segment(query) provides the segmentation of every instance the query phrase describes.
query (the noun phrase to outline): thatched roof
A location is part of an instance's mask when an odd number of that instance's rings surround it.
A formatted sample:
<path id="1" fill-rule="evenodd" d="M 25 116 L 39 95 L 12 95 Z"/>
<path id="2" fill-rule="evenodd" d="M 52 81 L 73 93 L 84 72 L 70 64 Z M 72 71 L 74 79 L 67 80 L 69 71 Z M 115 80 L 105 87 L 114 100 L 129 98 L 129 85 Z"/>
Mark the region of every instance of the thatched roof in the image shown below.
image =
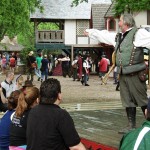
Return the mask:
<path id="1" fill-rule="evenodd" d="M 18 44 L 13 45 L 8 43 L 7 44 L 5 43 L 1 44 L 0 45 L 0 51 L 21 51 L 24 47 L 22 45 Z"/>
<path id="2" fill-rule="evenodd" d="M 5 37 L 1 40 L 0 45 L 0 51 L 21 51 L 24 47 L 22 45 L 18 44 L 17 37 L 17 36 L 12 39 L 11 39 L 7 36 L 3 36 Z"/>

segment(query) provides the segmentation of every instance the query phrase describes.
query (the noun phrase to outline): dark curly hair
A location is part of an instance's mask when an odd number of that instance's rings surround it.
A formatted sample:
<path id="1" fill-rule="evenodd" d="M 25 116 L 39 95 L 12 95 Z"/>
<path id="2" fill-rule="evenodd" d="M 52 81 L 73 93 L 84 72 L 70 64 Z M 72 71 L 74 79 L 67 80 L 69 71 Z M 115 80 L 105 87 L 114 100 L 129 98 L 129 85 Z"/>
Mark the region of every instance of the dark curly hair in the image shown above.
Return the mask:
<path id="1" fill-rule="evenodd" d="M 61 93 L 61 87 L 60 83 L 57 79 L 51 78 L 50 78 L 46 80 L 41 84 L 40 91 L 40 103 L 47 104 L 53 104 L 57 99 L 59 93 Z"/>

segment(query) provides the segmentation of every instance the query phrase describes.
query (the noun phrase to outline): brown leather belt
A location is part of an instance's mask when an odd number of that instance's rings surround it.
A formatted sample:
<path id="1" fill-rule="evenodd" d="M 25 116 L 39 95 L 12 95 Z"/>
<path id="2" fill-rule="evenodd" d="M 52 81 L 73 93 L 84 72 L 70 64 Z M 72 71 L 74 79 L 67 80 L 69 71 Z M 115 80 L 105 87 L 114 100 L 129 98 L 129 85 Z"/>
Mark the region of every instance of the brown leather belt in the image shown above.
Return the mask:
<path id="1" fill-rule="evenodd" d="M 132 76 L 136 75 L 140 72 L 136 72 L 132 73 L 126 75 Z"/>

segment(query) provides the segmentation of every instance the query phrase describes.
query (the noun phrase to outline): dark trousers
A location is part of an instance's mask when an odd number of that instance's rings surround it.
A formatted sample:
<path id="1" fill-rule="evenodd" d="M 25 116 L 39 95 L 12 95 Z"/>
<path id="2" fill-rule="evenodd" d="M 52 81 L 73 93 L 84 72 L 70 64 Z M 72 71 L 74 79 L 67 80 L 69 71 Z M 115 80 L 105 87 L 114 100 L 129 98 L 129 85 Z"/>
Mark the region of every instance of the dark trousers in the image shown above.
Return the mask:
<path id="1" fill-rule="evenodd" d="M 28 68 L 27 71 L 27 80 L 29 80 L 33 81 L 34 75 L 35 73 L 34 68 Z"/>

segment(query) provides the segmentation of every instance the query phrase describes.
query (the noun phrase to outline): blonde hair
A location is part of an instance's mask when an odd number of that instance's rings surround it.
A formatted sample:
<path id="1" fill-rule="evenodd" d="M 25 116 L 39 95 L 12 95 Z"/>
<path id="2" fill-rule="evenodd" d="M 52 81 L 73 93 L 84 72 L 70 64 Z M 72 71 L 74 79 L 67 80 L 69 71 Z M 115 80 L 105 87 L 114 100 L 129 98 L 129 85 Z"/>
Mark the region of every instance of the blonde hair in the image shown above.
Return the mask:
<path id="1" fill-rule="evenodd" d="M 22 85 L 24 83 L 24 79 L 23 76 L 21 76 L 16 80 L 17 84 Z"/>
<path id="2" fill-rule="evenodd" d="M 19 97 L 18 99 L 18 103 L 15 114 L 16 114 L 17 117 L 21 117 L 21 116 L 24 112 L 24 111 L 29 109 L 33 107 L 32 106 L 36 103 L 37 99 L 38 97 L 39 99 L 39 89 L 36 87 L 30 87 L 26 88 L 26 89 L 25 93 L 22 92 Z"/>

